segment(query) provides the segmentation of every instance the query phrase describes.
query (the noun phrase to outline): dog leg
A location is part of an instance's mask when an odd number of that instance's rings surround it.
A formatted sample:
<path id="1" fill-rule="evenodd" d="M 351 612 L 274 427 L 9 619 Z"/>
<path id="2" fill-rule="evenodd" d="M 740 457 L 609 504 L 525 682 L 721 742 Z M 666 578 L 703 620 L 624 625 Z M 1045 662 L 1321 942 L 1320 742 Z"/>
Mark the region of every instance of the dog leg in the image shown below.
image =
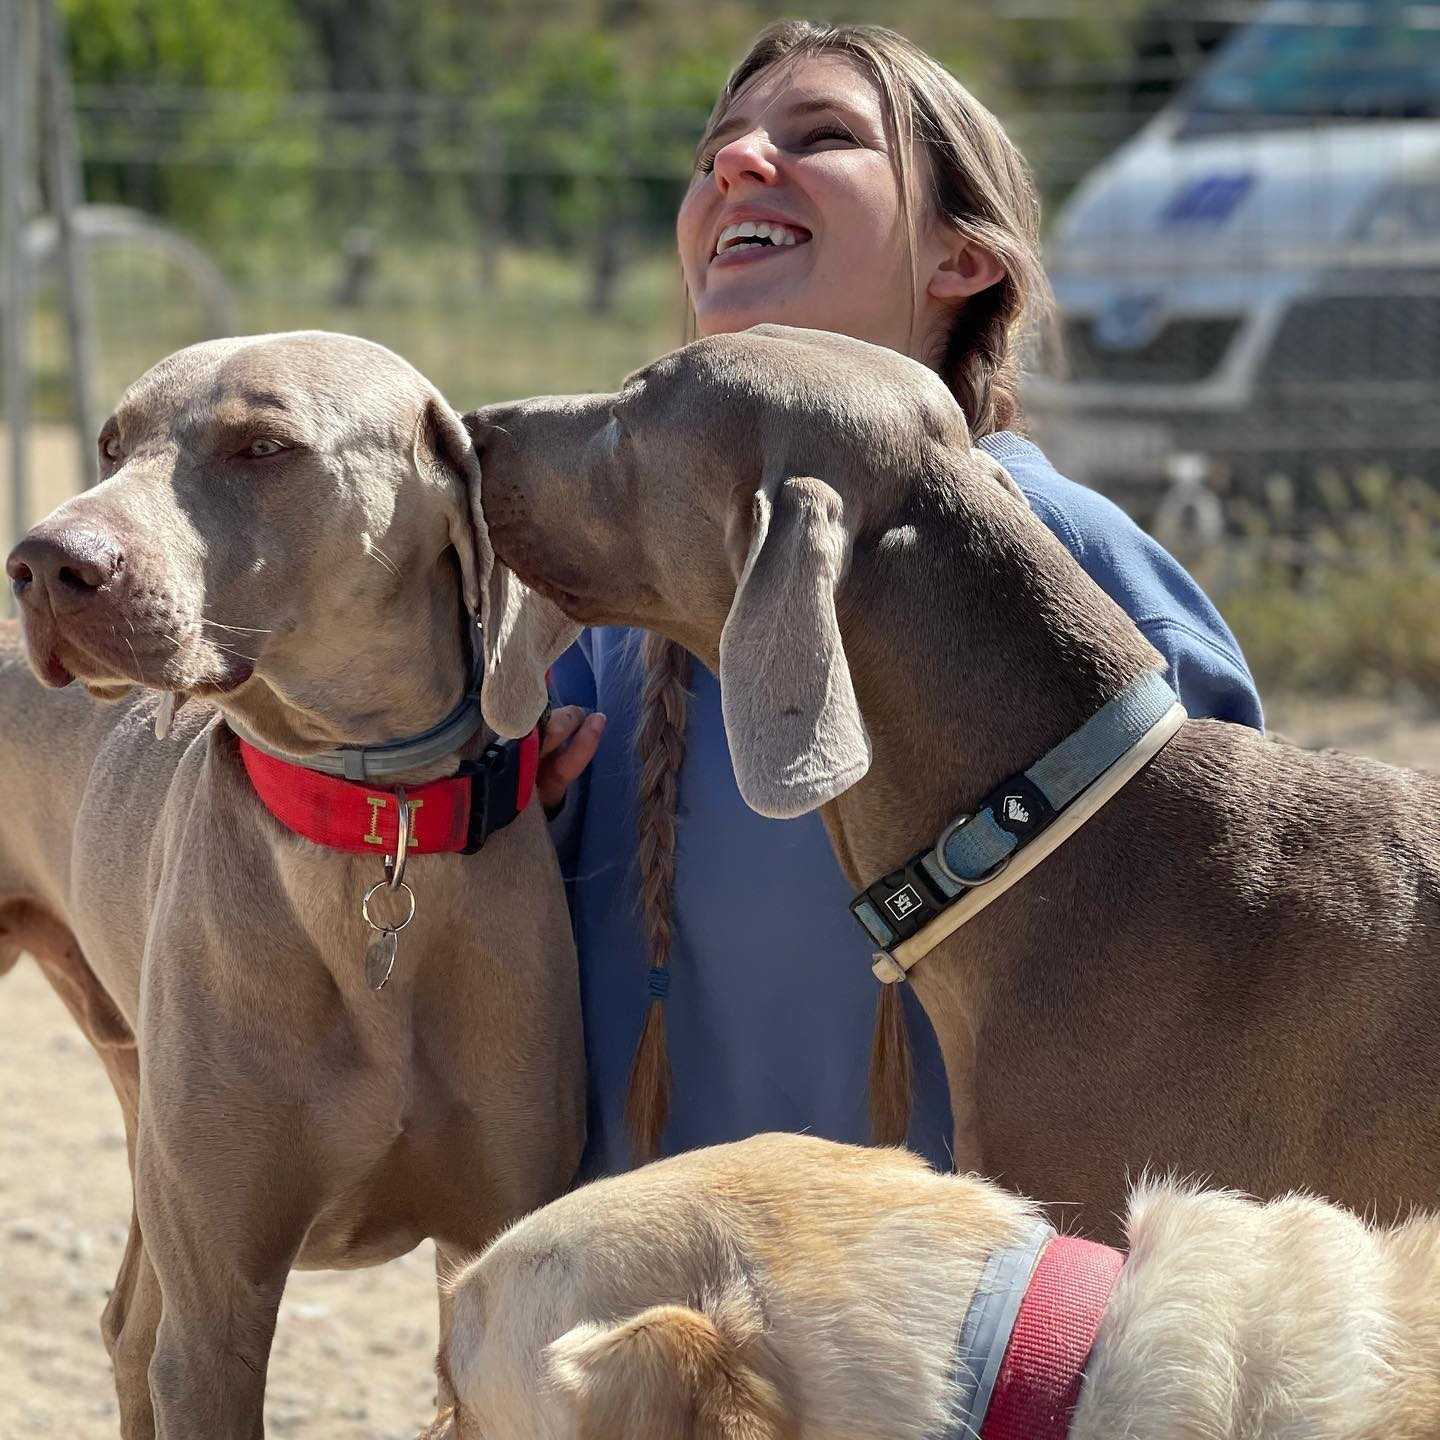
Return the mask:
<path id="1" fill-rule="evenodd" d="M 135 1040 L 129 1026 L 92 970 L 71 930 L 38 905 L 24 898 L 0 904 L 0 976 L 10 969 L 22 953 L 28 953 L 36 960 L 45 976 L 107 1068 L 124 1108 L 126 1101 L 106 1054 L 113 1049 L 134 1051 Z"/>
<path id="2" fill-rule="evenodd" d="M 172 1014 L 165 965 L 154 961 L 146 1022 L 155 1026 L 156 1044 L 146 1047 L 135 1165 L 136 1208 L 144 1253 L 163 1297 L 148 1371 L 157 1440 L 255 1440 L 263 1436 L 263 1407 L 269 1355 L 285 1281 L 314 1215 L 314 1181 L 304 1163 L 315 1147 L 306 1129 L 310 1108 L 291 1091 L 276 1087 L 264 1062 L 250 1065 L 255 1053 L 239 1052 L 208 1018 L 191 1009 L 185 1024 Z"/>
<path id="3" fill-rule="evenodd" d="M 116 1284 L 101 1320 L 101 1328 L 114 1371 L 123 1440 L 153 1440 L 157 1429 L 148 1376 L 162 1307 L 158 1279 L 146 1252 L 137 1217 L 132 1214 L 129 1237 Z"/>
<path id="4" fill-rule="evenodd" d="M 466 1258 L 458 1252 L 447 1251 L 436 1241 L 436 1270 L 438 1301 L 438 1338 L 437 1355 L 448 1356 L 448 1342 L 452 1324 L 454 1304 L 449 1285 Z M 437 1388 L 436 1399 L 437 1423 L 457 1401 L 447 1366 L 437 1365 Z"/>
<path id="5" fill-rule="evenodd" d="M 283 1173 L 285 1148 L 268 1148 L 256 1159 L 250 1143 L 227 1152 L 221 1165 L 202 1163 L 197 1153 L 187 1174 L 153 1158 L 143 1120 L 137 1164 L 137 1204 L 146 1248 L 163 1296 L 148 1374 L 159 1440 L 262 1440 L 266 1374 L 277 1314 L 288 1272 L 303 1235 L 303 1225 L 257 1226 L 235 1212 L 234 1200 L 260 1195 Z"/>
<path id="6" fill-rule="evenodd" d="M 100 1330 L 114 1371 L 123 1440 L 154 1440 L 155 1424 L 148 1374 L 162 1304 L 157 1278 L 148 1257 L 132 1199 L 132 1213 L 126 1247 L 116 1282 L 101 1317 Z M 139 1054 L 133 1044 L 97 1048 L 122 1107 L 133 1190 L 139 1114 Z"/>

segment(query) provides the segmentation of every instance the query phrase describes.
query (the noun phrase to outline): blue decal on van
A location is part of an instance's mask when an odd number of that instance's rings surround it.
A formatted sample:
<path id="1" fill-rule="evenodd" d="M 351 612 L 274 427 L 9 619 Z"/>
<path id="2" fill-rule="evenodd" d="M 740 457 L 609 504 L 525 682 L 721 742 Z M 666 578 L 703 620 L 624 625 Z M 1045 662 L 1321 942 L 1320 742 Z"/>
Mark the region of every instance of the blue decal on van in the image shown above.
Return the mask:
<path id="1" fill-rule="evenodd" d="M 1160 213 L 1161 225 L 1198 224 L 1221 224 L 1230 217 L 1253 186 L 1254 176 L 1246 171 L 1208 175 L 1198 180 L 1186 182 L 1170 199 Z"/>

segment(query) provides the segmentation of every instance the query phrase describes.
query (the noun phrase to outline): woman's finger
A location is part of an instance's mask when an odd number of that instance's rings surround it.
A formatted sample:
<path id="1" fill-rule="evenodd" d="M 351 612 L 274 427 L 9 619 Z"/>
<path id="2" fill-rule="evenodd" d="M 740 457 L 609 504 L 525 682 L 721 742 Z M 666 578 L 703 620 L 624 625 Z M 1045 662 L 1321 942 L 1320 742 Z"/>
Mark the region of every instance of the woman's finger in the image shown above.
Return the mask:
<path id="1" fill-rule="evenodd" d="M 549 755 L 562 747 L 574 734 L 588 713 L 583 707 L 571 705 L 552 710 L 544 729 L 540 753 L 542 757 Z"/>
<path id="2" fill-rule="evenodd" d="M 536 790 L 541 803 L 549 810 L 562 802 L 567 789 L 593 759 L 605 728 L 606 716 L 598 712 L 586 716 L 580 711 L 582 719 L 572 730 L 567 743 L 542 757 L 536 781 Z"/>

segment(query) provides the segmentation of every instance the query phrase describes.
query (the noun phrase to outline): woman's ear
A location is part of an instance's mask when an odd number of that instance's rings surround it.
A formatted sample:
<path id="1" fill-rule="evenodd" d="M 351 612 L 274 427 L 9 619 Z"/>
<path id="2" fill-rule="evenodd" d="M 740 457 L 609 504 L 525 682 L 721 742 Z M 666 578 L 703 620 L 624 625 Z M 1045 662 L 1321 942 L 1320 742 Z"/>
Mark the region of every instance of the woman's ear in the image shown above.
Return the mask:
<path id="1" fill-rule="evenodd" d="M 927 295 L 938 300 L 959 301 L 989 288 L 1005 278 L 1006 270 L 998 257 L 977 242 L 967 240 L 956 232 L 950 231 L 950 245 L 933 269 L 927 285 Z"/>

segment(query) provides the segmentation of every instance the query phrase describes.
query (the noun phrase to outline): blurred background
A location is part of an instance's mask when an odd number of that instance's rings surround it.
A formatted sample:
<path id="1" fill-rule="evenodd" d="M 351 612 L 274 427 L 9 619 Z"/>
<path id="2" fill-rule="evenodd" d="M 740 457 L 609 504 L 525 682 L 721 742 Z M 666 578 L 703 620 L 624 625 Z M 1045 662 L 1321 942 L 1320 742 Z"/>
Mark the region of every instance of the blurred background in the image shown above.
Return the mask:
<path id="1" fill-rule="evenodd" d="M 10 531 L 42 514 L 86 477 L 95 428 L 125 384 L 170 350 L 207 335 L 318 326 L 362 333 L 406 354 L 462 408 L 509 395 L 606 387 L 684 337 L 685 306 L 669 233 L 696 139 L 718 85 L 754 30 L 792 6 L 716 0 L 4 0 L 6 213 L 3 485 Z M 1046 205 L 1046 255 L 1061 307 L 1048 344 L 1036 344 L 1027 389 L 1028 424 L 1063 472 L 1112 494 L 1190 563 L 1239 633 L 1266 696 L 1357 694 L 1424 708 L 1440 693 L 1435 483 L 1440 479 L 1440 0 L 899 0 L 849 6 L 843 17 L 893 24 L 946 61 L 1007 123 L 1033 165 Z"/>

